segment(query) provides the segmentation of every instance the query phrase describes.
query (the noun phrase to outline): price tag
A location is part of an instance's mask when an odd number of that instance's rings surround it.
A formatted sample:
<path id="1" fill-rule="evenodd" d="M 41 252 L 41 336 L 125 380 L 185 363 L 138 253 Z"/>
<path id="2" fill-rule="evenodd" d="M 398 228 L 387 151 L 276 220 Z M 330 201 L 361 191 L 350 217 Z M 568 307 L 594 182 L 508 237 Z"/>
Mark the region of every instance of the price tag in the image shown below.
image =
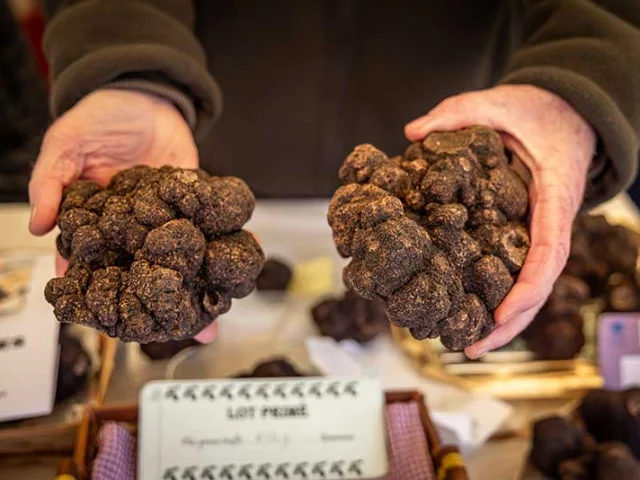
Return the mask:
<path id="1" fill-rule="evenodd" d="M 384 421 L 384 398 L 380 383 L 374 379 L 297 378 L 293 379 L 261 379 L 206 381 L 159 381 L 146 384 L 140 395 L 139 445 L 138 476 L 143 480 L 213 479 L 218 480 L 371 479 L 383 477 L 388 470 Z"/>

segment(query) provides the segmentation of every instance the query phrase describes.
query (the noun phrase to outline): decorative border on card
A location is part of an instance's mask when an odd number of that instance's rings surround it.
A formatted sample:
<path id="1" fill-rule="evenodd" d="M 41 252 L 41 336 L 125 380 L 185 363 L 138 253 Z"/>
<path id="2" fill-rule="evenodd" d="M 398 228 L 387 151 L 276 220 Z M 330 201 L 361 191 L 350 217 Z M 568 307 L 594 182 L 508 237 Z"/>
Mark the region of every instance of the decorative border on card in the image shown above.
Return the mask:
<path id="1" fill-rule="evenodd" d="M 166 386 L 153 391 L 151 395 L 151 401 L 170 400 L 175 402 L 188 401 L 192 402 L 205 401 L 264 400 L 275 399 L 284 400 L 291 399 L 356 398 L 359 394 L 360 381 L 334 381 L 328 380 L 308 381 L 291 381 L 285 382 L 276 380 L 271 382 L 254 381 L 244 382 L 236 381 L 194 384 L 182 384 Z"/>
<path id="2" fill-rule="evenodd" d="M 349 478 L 359 478 L 363 476 L 363 459 L 345 460 L 311 462 L 246 464 L 224 464 L 177 466 L 166 468 L 163 473 L 162 480 L 296 480 L 319 479 L 330 478 L 334 479 Z"/>

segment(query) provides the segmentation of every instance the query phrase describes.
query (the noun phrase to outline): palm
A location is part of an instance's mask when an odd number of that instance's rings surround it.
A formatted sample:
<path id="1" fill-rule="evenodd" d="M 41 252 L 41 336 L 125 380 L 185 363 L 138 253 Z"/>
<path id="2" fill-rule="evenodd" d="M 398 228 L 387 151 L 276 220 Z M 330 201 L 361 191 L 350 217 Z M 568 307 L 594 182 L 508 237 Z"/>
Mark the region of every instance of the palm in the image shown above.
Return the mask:
<path id="1" fill-rule="evenodd" d="M 190 130 L 184 119 L 174 107 L 165 101 L 140 93 L 111 90 L 102 90 L 88 96 L 53 124 L 45 136 L 39 157 L 34 170 L 30 187 L 31 204 L 36 208 L 31 228 L 35 234 L 45 233 L 54 226 L 63 187 L 80 178 L 92 180 L 105 185 L 116 172 L 137 165 L 161 166 L 166 164 L 187 168 L 196 168 L 198 164 L 197 150 Z"/>

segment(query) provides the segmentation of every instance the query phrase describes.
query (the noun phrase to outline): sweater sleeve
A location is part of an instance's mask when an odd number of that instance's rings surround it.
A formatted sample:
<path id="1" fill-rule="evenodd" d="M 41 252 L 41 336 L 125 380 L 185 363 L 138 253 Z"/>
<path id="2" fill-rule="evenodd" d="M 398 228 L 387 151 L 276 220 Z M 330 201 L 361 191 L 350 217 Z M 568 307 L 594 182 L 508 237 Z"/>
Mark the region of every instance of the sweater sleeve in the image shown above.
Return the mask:
<path id="1" fill-rule="evenodd" d="M 163 97 L 175 103 L 183 113 L 196 111 L 185 115 L 192 127 L 196 138 L 202 138 L 222 111 L 222 96 L 217 84 L 208 72 L 204 50 L 193 33 L 194 9 L 192 0 L 45 0 L 45 10 L 49 20 L 44 40 L 44 50 L 50 64 L 51 84 L 50 108 L 54 117 L 58 117 L 89 93 L 103 87 L 118 88 L 133 88 Z"/>
<path id="2" fill-rule="evenodd" d="M 598 149 L 589 176 L 585 197 L 585 206 L 589 207 L 605 201 L 629 186 L 636 174 L 640 141 L 640 2 L 625 0 L 525 0 L 525 38 L 521 47 L 514 55 L 501 82 L 507 84 L 532 84 L 556 93 L 572 105 L 591 125 L 598 136 Z"/>

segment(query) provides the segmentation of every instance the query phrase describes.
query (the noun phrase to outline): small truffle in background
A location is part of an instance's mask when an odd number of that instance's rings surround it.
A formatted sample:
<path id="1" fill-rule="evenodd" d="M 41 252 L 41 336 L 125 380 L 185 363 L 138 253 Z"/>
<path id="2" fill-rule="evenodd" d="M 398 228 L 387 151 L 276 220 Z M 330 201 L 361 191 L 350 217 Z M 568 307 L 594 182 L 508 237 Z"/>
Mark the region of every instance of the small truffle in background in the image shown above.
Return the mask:
<path id="1" fill-rule="evenodd" d="M 598 442 L 621 442 L 627 444 L 635 456 L 640 460 L 640 388 L 632 388 L 622 392 L 602 390 L 595 390 L 588 393 L 581 402 L 578 411 L 587 430 Z"/>
<path id="2" fill-rule="evenodd" d="M 576 424 L 560 416 L 552 416 L 537 421 L 533 427 L 532 448 L 530 454 L 530 459 L 533 465 L 541 472 L 553 478 L 559 478 L 561 462 L 581 456 L 585 445 L 585 434 Z"/>
<path id="3" fill-rule="evenodd" d="M 194 339 L 190 338 L 189 339 L 179 340 L 171 340 L 164 342 L 152 342 L 145 344 L 140 344 L 141 351 L 151 360 L 160 360 L 169 359 L 181 351 L 187 348 L 203 346 L 203 344 Z"/>
<path id="4" fill-rule="evenodd" d="M 617 273 L 610 276 L 608 282 L 606 296 L 606 302 L 605 311 L 614 312 L 631 312 L 640 310 L 640 291 L 634 277 L 627 276 L 621 273 Z"/>
<path id="5" fill-rule="evenodd" d="M 640 465 L 626 444 L 618 443 L 605 443 L 597 446 L 595 453 L 595 472 L 594 480 L 640 480 Z"/>
<path id="6" fill-rule="evenodd" d="M 252 371 L 236 375 L 234 378 L 270 378 L 293 377 L 300 377 L 307 376 L 298 371 L 295 367 L 284 358 L 280 357 L 276 357 L 264 361 L 256 365 Z"/>
<path id="7" fill-rule="evenodd" d="M 79 339 L 65 331 L 61 331 L 59 340 L 60 348 L 60 352 L 55 400 L 56 404 L 65 400 L 84 389 L 88 382 L 91 371 L 91 360 L 82 343 Z"/>
<path id="8" fill-rule="evenodd" d="M 292 276 L 292 271 L 290 266 L 286 263 L 278 259 L 270 258 L 266 260 L 263 268 L 256 281 L 256 286 L 258 291 L 285 291 L 289 286 Z"/>
<path id="9" fill-rule="evenodd" d="M 379 300 L 368 300 L 361 297 L 356 293 L 350 290 L 341 298 L 331 298 L 323 300 L 312 308 L 312 316 L 315 323 L 322 335 L 330 337 L 338 341 L 349 339 L 362 343 L 368 342 L 381 333 L 389 329 L 389 323 L 385 311 L 384 304 Z"/>

